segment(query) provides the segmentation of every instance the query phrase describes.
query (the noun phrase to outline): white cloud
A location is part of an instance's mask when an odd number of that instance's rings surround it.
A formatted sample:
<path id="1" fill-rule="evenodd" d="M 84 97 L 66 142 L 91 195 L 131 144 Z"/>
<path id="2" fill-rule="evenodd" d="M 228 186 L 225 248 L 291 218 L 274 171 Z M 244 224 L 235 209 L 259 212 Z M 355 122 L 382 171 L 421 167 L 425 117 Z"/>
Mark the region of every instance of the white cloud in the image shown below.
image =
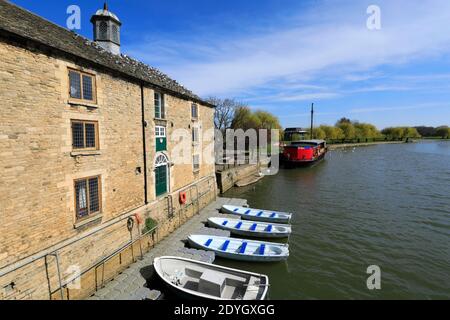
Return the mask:
<path id="1" fill-rule="evenodd" d="M 253 98 L 252 97 L 245 100 L 251 102 L 254 101 L 277 102 L 283 102 L 306 101 L 315 101 L 328 99 L 335 98 L 340 96 L 340 94 L 336 92 L 310 92 L 312 93 L 294 94 L 285 94 L 285 93 L 274 95 L 265 95 Z"/>
<path id="2" fill-rule="evenodd" d="M 450 108 L 450 103 L 425 103 L 421 104 L 404 106 L 396 106 L 378 107 L 358 108 L 352 109 L 348 112 L 352 114 L 365 113 L 376 113 L 388 111 L 398 111 L 405 110 L 422 109 L 435 108 L 439 108 L 443 107 Z"/>
<path id="3" fill-rule="evenodd" d="M 237 38 L 229 39 L 219 34 L 213 39 L 208 35 L 202 38 L 202 34 L 183 42 L 178 39 L 169 39 L 131 47 L 131 52 L 150 63 L 156 61 L 160 62 L 160 68 L 200 95 L 232 95 L 249 96 L 257 94 L 261 88 L 269 88 L 276 82 L 279 90 L 287 89 L 290 93 L 279 98 L 285 101 L 298 101 L 314 99 L 326 99 L 340 96 L 342 92 L 337 92 L 332 88 L 313 88 L 314 83 L 331 74 L 336 77 L 340 75 L 343 81 L 363 81 L 378 75 L 372 69 L 379 66 L 405 63 L 441 55 L 450 52 L 450 35 L 448 31 L 450 18 L 450 1 L 437 0 L 423 1 L 400 0 L 396 1 L 381 0 L 376 3 L 381 7 L 382 19 L 382 29 L 378 31 L 371 31 L 366 28 L 366 9 L 369 2 L 357 4 L 353 1 L 321 2 L 302 15 L 302 20 L 310 22 L 306 26 L 293 22 L 291 27 L 284 26 L 282 30 L 271 27 L 266 34 L 243 34 Z M 407 85 L 378 85 L 360 89 L 368 91 L 407 90 Z M 273 96 L 273 92 L 267 92 L 268 97 Z"/>

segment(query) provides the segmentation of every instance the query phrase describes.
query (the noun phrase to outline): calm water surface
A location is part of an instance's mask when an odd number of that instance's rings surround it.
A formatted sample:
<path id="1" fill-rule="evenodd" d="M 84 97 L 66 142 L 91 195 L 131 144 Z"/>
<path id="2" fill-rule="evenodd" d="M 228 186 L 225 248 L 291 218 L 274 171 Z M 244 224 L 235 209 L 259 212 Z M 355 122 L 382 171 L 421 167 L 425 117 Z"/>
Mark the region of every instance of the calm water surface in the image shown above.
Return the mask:
<path id="1" fill-rule="evenodd" d="M 270 299 L 427 299 L 450 298 L 450 142 L 421 142 L 416 144 L 382 145 L 334 151 L 328 153 L 326 160 L 311 168 L 281 169 L 278 175 L 265 178 L 258 184 L 245 188 L 231 190 L 223 196 L 246 198 L 252 207 L 294 212 L 292 224 L 293 230 L 290 240 L 290 256 L 287 262 L 264 264 L 253 264 L 229 261 L 217 258 L 215 263 L 268 274 L 271 282 Z M 368 290 L 366 284 L 367 277 L 366 270 L 369 265 L 378 265 L 381 269 L 381 290 Z"/>

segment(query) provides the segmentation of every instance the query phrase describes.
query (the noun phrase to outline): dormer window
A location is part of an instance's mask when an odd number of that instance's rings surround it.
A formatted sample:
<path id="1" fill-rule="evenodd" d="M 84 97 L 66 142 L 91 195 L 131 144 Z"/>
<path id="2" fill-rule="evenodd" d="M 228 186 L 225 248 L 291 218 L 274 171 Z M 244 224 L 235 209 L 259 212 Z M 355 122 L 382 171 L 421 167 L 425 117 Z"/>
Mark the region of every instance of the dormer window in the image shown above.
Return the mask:
<path id="1" fill-rule="evenodd" d="M 155 92 L 154 96 L 155 114 L 155 118 L 160 119 L 165 119 L 165 113 L 164 102 L 163 98 L 164 98 L 163 94 L 159 93 L 160 92 Z"/>
<path id="2" fill-rule="evenodd" d="M 86 101 L 91 103 L 95 103 L 96 98 L 96 94 L 95 77 L 92 75 L 82 72 L 74 70 L 69 70 L 69 92 L 70 98 L 78 100 Z"/>

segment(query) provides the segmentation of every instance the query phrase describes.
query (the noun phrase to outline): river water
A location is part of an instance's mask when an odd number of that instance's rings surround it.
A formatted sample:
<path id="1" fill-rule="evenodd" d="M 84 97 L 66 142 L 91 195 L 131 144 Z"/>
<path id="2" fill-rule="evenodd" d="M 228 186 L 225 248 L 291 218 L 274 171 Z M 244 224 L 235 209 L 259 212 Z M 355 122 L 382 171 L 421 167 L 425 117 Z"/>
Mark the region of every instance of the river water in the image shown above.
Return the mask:
<path id="1" fill-rule="evenodd" d="M 286 262 L 259 264 L 229 261 L 217 258 L 215 263 L 266 274 L 271 278 L 270 299 L 450 299 L 450 142 L 435 142 L 409 144 L 381 145 L 330 151 L 324 161 L 311 168 L 281 169 L 277 175 L 266 177 L 255 185 L 244 188 L 230 190 L 223 196 L 245 198 L 251 207 L 293 212 L 292 226 L 293 232 L 289 240 L 290 256 Z M 375 264 L 381 268 L 381 290 L 371 290 L 367 289 L 367 267 Z"/>

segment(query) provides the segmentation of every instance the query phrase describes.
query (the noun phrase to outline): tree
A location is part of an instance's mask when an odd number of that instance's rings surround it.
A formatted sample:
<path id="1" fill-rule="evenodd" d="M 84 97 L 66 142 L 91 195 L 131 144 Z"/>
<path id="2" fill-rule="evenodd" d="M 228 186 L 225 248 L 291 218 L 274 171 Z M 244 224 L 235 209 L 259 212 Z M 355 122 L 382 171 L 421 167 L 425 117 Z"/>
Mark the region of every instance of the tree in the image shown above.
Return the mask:
<path id="1" fill-rule="evenodd" d="M 437 129 L 433 127 L 419 126 L 417 127 L 415 127 L 420 135 L 426 137 L 432 137 L 437 135 L 436 130 Z"/>
<path id="2" fill-rule="evenodd" d="M 318 127 L 313 129 L 313 135 L 315 139 L 326 139 L 326 134 L 324 130 L 320 127 Z"/>
<path id="3" fill-rule="evenodd" d="M 325 125 L 321 125 L 319 128 L 323 131 L 325 135 L 325 139 L 335 139 L 337 138 L 333 137 L 333 132 L 335 127 Z"/>
<path id="4" fill-rule="evenodd" d="M 419 138 L 420 136 L 416 128 L 408 127 L 390 127 L 382 130 L 382 134 L 391 138 L 397 139 L 410 138 Z"/>
<path id="5" fill-rule="evenodd" d="M 237 129 L 242 129 L 245 131 L 252 128 L 256 129 L 260 128 L 261 124 L 261 122 L 259 118 L 253 114 L 249 107 L 245 106 L 240 106 L 242 107 L 237 107 L 235 110 L 234 117 L 231 124 L 231 128 L 236 130 Z"/>
<path id="6" fill-rule="evenodd" d="M 260 128 L 257 129 L 269 129 L 267 130 L 274 129 L 281 129 L 281 126 L 277 117 L 268 112 L 259 110 L 254 113 L 255 116 L 259 119 L 260 123 Z"/>
<path id="7" fill-rule="evenodd" d="M 206 100 L 210 103 L 216 106 L 214 117 L 215 128 L 220 130 L 224 132 L 227 129 L 231 127 L 233 119 L 234 119 L 235 111 L 238 108 L 246 105 L 233 99 L 222 99 L 215 97 L 211 97 Z"/>
<path id="8" fill-rule="evenodd" d="M 417 138 L 421 137 L 416 128 L 410 127 L 406 127 L 402 130 L 404 130 L 403 135 L 404 138 Z"/>
<path id="9" fill-rule="evenodd" d="M 342 124 L 350 124 L 353 122 L 349 119 L 344 117 L 342 118 L 341 119 L 337 121 L 336 125 L 337 127 L 341 125 Z"/>
<path id="10" fill-rule="evenodd" d="M 333 126 L 321 125 L 320 128 L 324 131 L 325 135 L 325 139 L 332 140 L 342 139 L 345 137 L 343 132 L 342 129 Z"/>
<path id="11" fill-rule="evenodd" d="M 443 126 L 436 128 L 436 134 L 444 139 L 446 138 L 450 138 L 450 128 L 447 126 Z"/>
<path id="12" fill-rule="evenodd" d="M 345 121 L 346 122 L 338 122 L 338 123 L 337 127 L 341 129 L 344 135 L 345 139 L 354 139 L 356 135 L 356 131 L 355 128 L 351 122 L 349 123 Z"/>
<path id="13" fill-rule="evenodd" d="M 373 125 L 372 124 L 355 122 L 354 124 L 355 130 L 355 134 L 357 138 L 363 138 L 361 139 L 371 138 L 375 138 L 380 136 L 380 133 L 377 128 Z"/>

